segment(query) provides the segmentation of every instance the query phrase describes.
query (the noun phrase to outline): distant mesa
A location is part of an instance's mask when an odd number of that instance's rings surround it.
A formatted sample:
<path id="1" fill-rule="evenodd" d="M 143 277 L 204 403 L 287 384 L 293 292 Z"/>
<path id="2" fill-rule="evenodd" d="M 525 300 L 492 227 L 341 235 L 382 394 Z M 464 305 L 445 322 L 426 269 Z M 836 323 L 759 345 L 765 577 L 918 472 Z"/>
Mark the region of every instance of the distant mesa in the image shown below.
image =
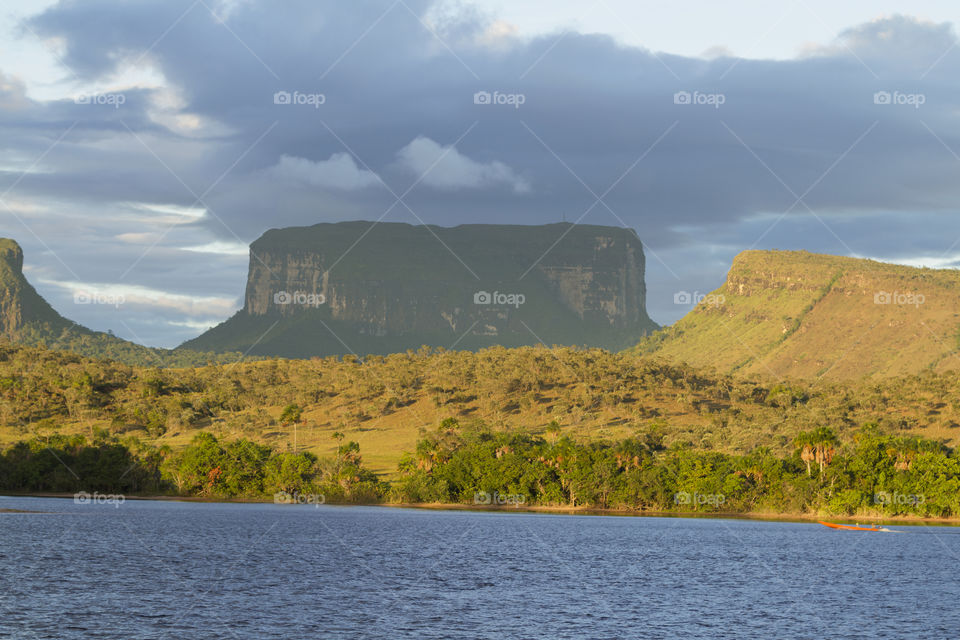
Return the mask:
<path id="1" fill-rule="evenodd" d="M 244 307 L 232 318 L 182 346 L 193 349 L 248 351 L 262 356 L 305 357 L 344 354 L 387 354 L 427 346 L 473 350 L 494 345 L 574 344 L 621 350 L 659 327 L 647 316 L 643 245 L 633 230 L 616 227 L 562 224 L 534 226 L 508 225 L 464 225 L 450 228 L 396 223 L 343 222 L 269 231 L 252 244 Z"/>
<path id="2" fill-rule="evenodd" d="M 744 251 L 735 258 L 724 285 L 707 296 L 674 325 L 644 339 L 633 351 L 676 363 L 683 362 L 728 373 L 740 373 L 775 378 L 817 378 L 850 379 L 866 376 L 885 377 L 916 374 L 926 370 L 941 371 L 960 370 L 960 271 L 913 268 L 862 259 L 813 254 L 801 251 Z"/>

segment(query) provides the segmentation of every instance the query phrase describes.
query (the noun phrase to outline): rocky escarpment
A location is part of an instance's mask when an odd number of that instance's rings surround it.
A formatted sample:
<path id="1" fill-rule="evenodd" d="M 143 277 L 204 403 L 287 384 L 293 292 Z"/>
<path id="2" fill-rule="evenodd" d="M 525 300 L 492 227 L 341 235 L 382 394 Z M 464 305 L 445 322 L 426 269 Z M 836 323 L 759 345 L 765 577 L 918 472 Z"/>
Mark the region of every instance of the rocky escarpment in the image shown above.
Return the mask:
<path id="1" fill-rule="evenodd" d="M 724 285 L 709 295 L 677 323 L 643 340 L 636 350 L 675 362 L 771 377 L 836 378 L 883 377 L 912 374 L 928 369 L 945 371 L 960 369 L 960 272 L 952 269 L 938 270 L 907 267 L 868 260 L 791 251 L 745 251 L 735 258 Z"/>
<path id="2" fill-rule="evenodd" d="M 127 341 L 106 333 L 92 331 L 62 316 L 36 291 L 23 274 L 24 254 L 18 243 L 11 239 L 0 238 L 0 341 L 8 341 L 13 344 L 34 346 L 43 345 L 52 349 L 68 351 L 88 357 L 111 359 L 133 365 L 145 365 L 192 366 L 224 361 L 235 362 L 241 354 L 216 354 L 196 353 L 189 350 L 174 351 L 150 348 Z"/>
<path id="3" fill-rule="evenodd" d="M 453 228 L 416 226 L 393 223 L 348 222 L 269 231 L 252 245 L 244 307 L 236 316 L 184 346 L 205 349 L 251 349 L 251 353 L 295 357 L 349 353 L 387 353 L 425 346 L 472 349 L 498 344 L 506 346 L 559 343 L 621 348 L 656 328 L 645 311 L 644 258 L 642 244 L 632 229 L 561 224 L 539 226 L 465 225 Z"/>
<path id="4" fill-rule="evenodd" d="M 24 254 L 18 243 L 11 239 L 0 238 L 0 335 L 11 339 L 27 326 L 37 323 L 45 323 L 57 330 L 62 330 L 74 324 L 58 314 L 36 291 L 23 276 Z"/>

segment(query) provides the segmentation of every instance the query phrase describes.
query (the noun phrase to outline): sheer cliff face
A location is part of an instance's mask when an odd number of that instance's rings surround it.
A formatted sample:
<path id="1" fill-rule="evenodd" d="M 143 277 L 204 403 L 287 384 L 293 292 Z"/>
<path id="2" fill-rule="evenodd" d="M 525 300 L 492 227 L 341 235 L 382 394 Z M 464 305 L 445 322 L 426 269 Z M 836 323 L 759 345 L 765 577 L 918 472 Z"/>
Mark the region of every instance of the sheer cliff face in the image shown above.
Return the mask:
<path id="1" fill-rule="evenodd" d="M 341 223 L 270 231 L 252 245 L 244 309 L 233 319 L 211 331 L 216 341 L 229 338 L 230 322 L 279 321 L 276 331 L 305 331 L 305 325 L 325 326 L 352 349 L 351 338 L 374 354 L 428 345 L 459 348 L 546 343 L 625 347 L 657 327 L 645 311 L 644 257 L 641 242 L 630 229 L 562 224 L 539 226 L 469 225 L 453 228 L 428 227 L 391 223 Z M 308 344 L 305 336 L 302 351 L 290 344 L 279 355 L 311 355 L 346 352 L 343 345 L 323 346 Z"/>
<path id="2" fill-rule="evenodd" d="M 24 258 L 21 247 L 12 239 L 0 238 L 0 335 L 10 338 L 30 323 L 43 322 L 48 323 L 59 329 L 70 324 L 60 316 L 41 298 L 27 281 L 22 273 Z"/>

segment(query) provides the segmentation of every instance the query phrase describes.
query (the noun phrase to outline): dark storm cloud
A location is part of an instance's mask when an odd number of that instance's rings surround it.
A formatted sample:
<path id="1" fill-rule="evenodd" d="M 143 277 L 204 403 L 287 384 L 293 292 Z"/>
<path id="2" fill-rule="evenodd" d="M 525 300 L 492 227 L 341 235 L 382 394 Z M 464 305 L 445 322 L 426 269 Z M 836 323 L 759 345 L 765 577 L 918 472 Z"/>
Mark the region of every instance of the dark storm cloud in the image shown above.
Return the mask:
<path id="1" fill-rule="evenodd" d="M 399 194 L 416 179 L 397 168 L 398 152 L 420 136 L 447 146 L 477 124 L 457 145 L 458 152 L 479 163 L 503 163 L 530 185 L 528 193 L 492 184 L 486 189 L 439 190 L 422 183 L 406 199 L 420 217 L 442 225 L 477 220 L 539 222 L 579 218 L 595 201 L 580 179 L 599 196 L 644 153 L 648 153 L 605 199 L 615 214 L 598 204 L 584 220 L 618 225 L 617 216 L 656 244 L 680 239 L 667 231 L 673 225 L 736 220 L 753 213 L 784 210 L 829 170 L 804 200 L 816 210 L 951 210 L 958 197 L 957 165 L 941 143 L 959 148 L 953 110 L 960 93 L 954 80 L 959 56 L 947 54 L 955 40 L 951 28 L 898 17 L 849 30 L 836 44 L 795 61 L 694 60 L 618 46 L 607 37 L 572 34 L 490 44 L 484 33 L 489 24 L 476 17 L 438 26 L 442 43 L 420 22 L 431 4 L 425 1 L 393 5 L 387 2 L 287 2 L 281 12 L 270 2 L 240 2 L 221 23 L 202 5 L 167 0 L 125 4 L 102 0 L 62 3 L 32 21 L 35 30 L 66 41 L 66 62 L 85 78 L 100 78 L 134 59 L 155 64 L 187 100 L 182 110 L 225 125 L 233 135 L 209 142 L 204 165 L 173 157 L 171 167 L 212 181 L 273 123 L 277 123 L 209 200 L 242 237 L 253 237 L 266 227 L 354 217 L 378 217 L 394 199 L 381 187 L 348 194 L 316 184 L 276 189 L 276 173 L 264 172 L 286 156 L 322 162 L 351 148 L 360 168 L 376 172 Z M 476 91 L 523 94 L 523 105 L 474 105 Z M 321 106 L 273 104 L 275 91 L 325 95 Z M 873 102 L 877 91 L 925 95 L 921 107 Z M 724 95 L 721 106 L 673 103 L 677 91 Z M 140 103 L 127 110 L 131 128 L 148 123 Z M 174 187 L 171 195 L 176 201 L 191 200 Z M 393 215 L 412 217 L 401 205 Z M 165 27 L 181 19 L 159 42 Z"/>

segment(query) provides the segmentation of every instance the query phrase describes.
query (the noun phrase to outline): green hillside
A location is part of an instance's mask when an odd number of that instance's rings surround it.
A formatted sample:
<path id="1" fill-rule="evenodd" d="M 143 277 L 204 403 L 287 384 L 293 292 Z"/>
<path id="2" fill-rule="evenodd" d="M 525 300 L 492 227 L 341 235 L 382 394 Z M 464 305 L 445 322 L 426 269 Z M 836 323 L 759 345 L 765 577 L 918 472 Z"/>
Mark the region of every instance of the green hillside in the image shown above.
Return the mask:
<path id="1" fill-rule="evenodd" d="M 641 341 L 631 352 L 722 371 L 778 379 L 848 379 L 898 376 L 931 370 L 940 372 L 959 369 L 958 332 L 960 328 L 960 271 L 913 268 L 860 259 L 787 251 L 745 251 L 736 257 L 724 284 L 678 322 Z"/>
<path id="2" fill-rule="evenodd" d="M 48 350 L 0 345 L 0 446 L 33 436 L 107 433 L 181 450 L 202 430 L 228 441 L 244 437 L 283 451 L 306 450 L 325 457 L 336 451 L 335 432 L 360 445 L 365 462 L 378 473 L 394 474 L 404 451 L 413 451 L 421 435 L 451 417 L 466 426 L 542 435 L 555 426 L 563 436 L 585 443 L 629 437 L 654 430 L 667 446 L 686 443 L 695 449 L 742 454 L 762 445 L 781 455 L 791 454 L 797 433 L 828 426 L 847 442 L 866 426 L 896 436 L 918 435 L 953 447 L 960 443 L 960 383 L 955 374 L 933 372 L 876 382 L 823 381 L 783 384 L 751 376 L 729 376 L 601 350 L 531 347 L 470 352 L 425 351 L 358 360 L 352 357 L 305 360 L 274 360 L 187 369 L 131 367 Z M 302 412 L 295 423 L 281 417 L 290 404 Z"/>

